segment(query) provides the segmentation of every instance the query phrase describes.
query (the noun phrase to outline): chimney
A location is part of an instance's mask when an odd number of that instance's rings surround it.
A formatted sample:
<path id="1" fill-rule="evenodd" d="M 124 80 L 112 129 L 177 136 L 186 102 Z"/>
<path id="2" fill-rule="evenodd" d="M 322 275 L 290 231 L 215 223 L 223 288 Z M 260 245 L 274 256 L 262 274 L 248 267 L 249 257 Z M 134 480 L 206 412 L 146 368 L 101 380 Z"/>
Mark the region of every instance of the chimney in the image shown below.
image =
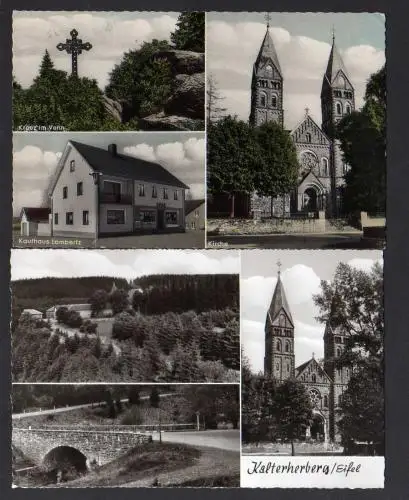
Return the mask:
<path id="1" fill-rule="evenodd" d="M 115 144 L 109 144 L 108 147 L 108 152 L 113 156 L 117 156 L 117 145 Z"/>

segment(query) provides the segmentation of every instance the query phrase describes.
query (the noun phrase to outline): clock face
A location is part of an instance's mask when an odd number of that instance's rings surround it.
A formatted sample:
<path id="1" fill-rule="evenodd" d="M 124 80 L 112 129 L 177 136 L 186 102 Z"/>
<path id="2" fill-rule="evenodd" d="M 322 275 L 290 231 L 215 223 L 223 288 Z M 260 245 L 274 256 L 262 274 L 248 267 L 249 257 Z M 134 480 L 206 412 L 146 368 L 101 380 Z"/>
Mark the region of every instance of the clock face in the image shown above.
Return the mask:
<path id="1" fill-rule="evenodd" d="M 313 153 L 309 152 L 303 152 L 301 156 L 301 165 L 304 171 L 311 171 L 318 163 L 318 159 Z"/>

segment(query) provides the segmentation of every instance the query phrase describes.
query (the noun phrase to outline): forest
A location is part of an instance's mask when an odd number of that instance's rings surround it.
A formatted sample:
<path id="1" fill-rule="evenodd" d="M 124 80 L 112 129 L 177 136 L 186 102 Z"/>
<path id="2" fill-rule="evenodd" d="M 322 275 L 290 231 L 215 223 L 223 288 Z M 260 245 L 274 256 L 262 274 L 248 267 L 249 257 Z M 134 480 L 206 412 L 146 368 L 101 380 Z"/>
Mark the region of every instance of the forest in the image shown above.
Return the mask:
<path id="1" fill-rule="evenodd" d="M 64 292 L 71 299 L 75 291 L 86 296 L 92 311 L 92 319 L 84 319 L 75 311 L 69 311 L 62 305 L 57 310 L 55 319 L 34 319 L 20 313 L 28 298 L 35 308 L 44 312 L 46 307 L 42 297 L 33 298 L 35 287 L 30 280 L 13 283 L 12 362 L 13 382 L 85 382 L 110 381 L 201 382 L 238 382 L 240 362 L 239 327 L 239 275 L 204 275 L 176 276 L 166 275 L 146 277 L 132 284 L 124 284 L 129 290 L 118 288 L 111 293 L 106 290 L 112 288 L 113 278 L 104 278 L 98 283 L 88 278 L 70 280 L 64 279 Z M 50 300 L 48 306 L 52 305 L 51 295 L 55 289 L 60 290 L 57 284 L 58 278 L 40 280 L 39 288 Z M 112 311 L 111 317 L 102 319 L 98 317 L 100 311 L 109 306 Z M 104 336 L 100 335 L 100 327 L 104 326 Z M 105 287 L 94 289 L 96 283 Z M 131 299 L 129 295 L 130 290 L 134 292 Z"/>

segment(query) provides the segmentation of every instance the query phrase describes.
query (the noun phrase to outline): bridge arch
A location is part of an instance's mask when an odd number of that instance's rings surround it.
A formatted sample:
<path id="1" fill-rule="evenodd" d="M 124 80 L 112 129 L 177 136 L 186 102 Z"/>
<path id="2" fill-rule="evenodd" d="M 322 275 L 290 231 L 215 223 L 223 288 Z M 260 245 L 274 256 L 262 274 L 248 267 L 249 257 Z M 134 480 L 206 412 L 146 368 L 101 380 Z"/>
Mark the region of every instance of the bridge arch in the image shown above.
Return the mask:
<path id="1" fill-rule="evenodd" d="M 46 453 L 42 460 L 42 465 L 48 469 L 54 469 L 75 468 L 79 472 L 86 472 L 88 469 L 88 459 L 86 455 L 76 447 L 74 447 L 67 445 L 58 445 Z"/>

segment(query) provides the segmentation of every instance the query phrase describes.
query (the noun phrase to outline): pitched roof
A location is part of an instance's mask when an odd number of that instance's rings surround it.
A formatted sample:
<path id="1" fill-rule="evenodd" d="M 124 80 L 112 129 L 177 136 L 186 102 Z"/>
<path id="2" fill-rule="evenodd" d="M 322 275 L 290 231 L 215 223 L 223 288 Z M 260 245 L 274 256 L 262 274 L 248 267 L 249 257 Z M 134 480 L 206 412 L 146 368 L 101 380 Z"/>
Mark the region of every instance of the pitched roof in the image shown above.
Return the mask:
<path id="1" fill-rule="evenodd" d="M 196 200 L 186 200 L 185 203 L 185 214 L 187 215 L 195 210 L 203 204 L 205 203 L 205 200 L 203 199 L 200 199 Z"/>
<path id="2" fill-rule="evenodd" d="M 256 61 L 257 66 L 260 62 L 265 62 L 270 58 L 278 72 L 282 75 L 281 67 L 280 66 L 277 53 L 270 33 L 269 28 L 267 28 L 266 33 L 262 42 Z"/>
<path id="3" fill-rule="evenodd" d="M 26 216 L 29 221 L 34 222 L 48 222 L 49 219 L 50 209 L 46 207 L 39 208 L 27 207 L 23 207 L 21 213 L 21 218 L 24 212 Z"/>
<path id="4" fill-rule="evenodd" d="M 324 369 L 317 361 L 313 356 L 312 358 L 295 368 L 296 376 L 296 378 L 298 378 L 310 364 L 316 364 L 320 373 L 329 380 L 331 381 L 331 378 Z"/>
<path id="5" fill-rule="evenodd" d="M 348 79 L 349 78 L 344 63 L 335 43 L 335 39 L 334 37 L 329 58 L 326 70 L 324 77 L 324 81 L 326 78 L 331 85 L 333 83 L 340 69 Z"/>
<path id="6" fill-rule="evenodd" d="M 283 309 L 287 315 L 292 325 L 294 325 L 290 310 L 281 279 L 280 274 L 278 274 L 278 278 L 271 303 L 268 312 L 272 322 L 276 318 L 280 311 Z"/>
<path id="7" fill-rule="evenodd" d="M 93 146 L 88 145 L 71 140 L 70 142 L 88 163 L 92 169 L 105 175 L 140 181 L 153 182 L 166 185 L 178 187 L 184 189 L 190 188 L 182 182 L 162 166 L 158 164 L 119 153 L 113 154 L 107 150 Z"/>
<path id="8" fill-rule="evenodd" d="M 24 309 L 22 312 L 22 314 L 38 315 L 41 314 L 41 315 L 44 314 L 40 311 L 33 309 Z"/>
<path id="9" fill-rule="evenodd" d="M 306 124 L 306 129 L 312 129 L 317 128 L 321 136 L 325 139 L 325 142 L 330 143 L 330 141 L 328 137 L 322 130 L 309 113 L 305 115 L 304 115 L 303 119 L 290 131 L 289 130 L 290 136 L 294 138 L 294 136 L 300 127 L 304 124 Z"/>

